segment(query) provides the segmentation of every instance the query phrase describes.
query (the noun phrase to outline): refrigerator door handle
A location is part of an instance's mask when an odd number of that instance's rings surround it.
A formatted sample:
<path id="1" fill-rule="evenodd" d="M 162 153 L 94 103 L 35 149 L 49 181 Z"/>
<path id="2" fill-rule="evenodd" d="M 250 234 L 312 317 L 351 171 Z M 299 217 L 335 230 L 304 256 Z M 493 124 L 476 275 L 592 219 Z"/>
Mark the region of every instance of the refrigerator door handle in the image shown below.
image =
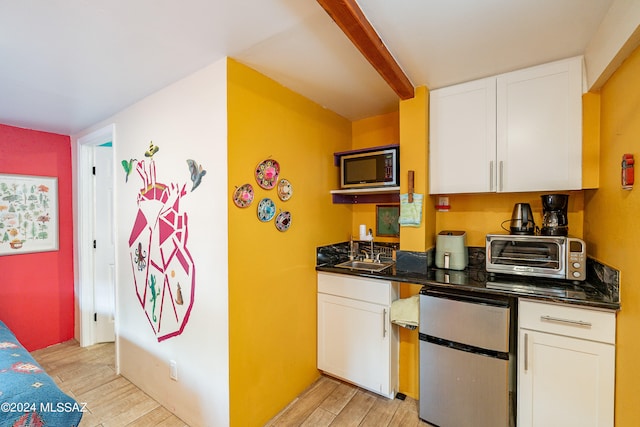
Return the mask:
<path id="1" fill-rule="evenodd" d="M 462 302 L 473 303 L 506 308 L 510 306 L 508 300 L 474 295 L 449 293 L 442 291 L 431 289 L 429 289 L 421 292 L 422 295 L 449 300 Z"/>

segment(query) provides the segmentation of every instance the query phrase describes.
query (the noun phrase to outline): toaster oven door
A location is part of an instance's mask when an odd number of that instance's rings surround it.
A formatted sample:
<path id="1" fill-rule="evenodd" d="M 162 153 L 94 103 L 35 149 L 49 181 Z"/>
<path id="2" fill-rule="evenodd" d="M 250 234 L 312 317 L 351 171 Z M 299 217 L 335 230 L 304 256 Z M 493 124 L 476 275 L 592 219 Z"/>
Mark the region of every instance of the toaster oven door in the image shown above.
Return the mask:
<path id="1" fill-rule="evenodd" d="M 490 239 L 487 243 L 487 266 L 490 271 L 539 276 L 564 278 L 565 269 L 564 262 L 565 256 L 564 252 L 565 248 L 564 239 L 560 238 L 514 237 L 510 237 Z"/>

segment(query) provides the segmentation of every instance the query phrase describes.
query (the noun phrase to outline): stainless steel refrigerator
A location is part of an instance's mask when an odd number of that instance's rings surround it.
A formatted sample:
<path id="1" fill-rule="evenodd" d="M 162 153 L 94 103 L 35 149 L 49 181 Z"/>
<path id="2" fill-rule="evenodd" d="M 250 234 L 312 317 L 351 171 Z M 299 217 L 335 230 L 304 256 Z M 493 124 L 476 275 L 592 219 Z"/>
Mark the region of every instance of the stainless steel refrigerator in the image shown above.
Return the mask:
<path id="1" fill-rule="evenodd" d="M 515 359 L 513 337 L 514 315 L 515 305 L 511 299 L 497 295 L 487 297 L 481 294 L 469 294 L 423 289 L 420 296 L 420 388 L 419 417 L 431 424 L 442 427 L 497 427 L 514 425 L 515 415 L 513 410 L 515 375 L 511 361 Z"/>

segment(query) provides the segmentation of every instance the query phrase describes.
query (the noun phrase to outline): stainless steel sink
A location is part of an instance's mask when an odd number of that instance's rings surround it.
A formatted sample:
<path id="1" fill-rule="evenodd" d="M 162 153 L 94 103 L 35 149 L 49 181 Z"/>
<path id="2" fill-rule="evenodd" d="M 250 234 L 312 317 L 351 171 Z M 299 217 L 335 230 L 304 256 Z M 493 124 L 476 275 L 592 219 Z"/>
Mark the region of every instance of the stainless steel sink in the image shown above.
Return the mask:
<path id="1" fill-rule="evenodd" d="M 335 265 L 335 267 L 349 269 L 360 270 L 372 272 L 380 272 L 394 265 L 393 263 L 381 262 L 372 262 L 352 260 Z"/>

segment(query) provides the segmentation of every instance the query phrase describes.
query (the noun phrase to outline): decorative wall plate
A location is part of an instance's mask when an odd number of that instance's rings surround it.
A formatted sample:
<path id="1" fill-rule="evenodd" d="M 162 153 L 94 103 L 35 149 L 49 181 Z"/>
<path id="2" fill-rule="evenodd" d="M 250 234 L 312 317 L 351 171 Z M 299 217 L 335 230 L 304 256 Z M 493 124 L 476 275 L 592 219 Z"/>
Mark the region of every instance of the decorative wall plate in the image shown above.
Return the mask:
<path id="1" fill-rule="evenodd" d="M 266 222 L 270 221 L 274 217 L 276 209 L 275 203 L 269 198 L 263 198 L 259 203 L 257 209 L 257 213 L 258 217 L 262 222 Z"/>
<path id="2" fill-rule="evenodd" d="M 282 232 L 287 231 L 291 224 L 291 213 L 288 211 L 283 211 L 278 214 L 278 215 L 275 220 L 275 225 L 278 230 Z"/>
<path id="3" fill-rule="evenodd" d="M 278 195 L 278 196 L 282 201 L 286 201 L 290 199 L 292 195 L 293 191 L 293 189 L 291 183 L 286 179 L 281 179 L 278 183 L 277 189 Z"/>
<path id="4" fill-rule="evenodd" d="M 277 182 L 280 170 L 279 163 L 276 161 L 271 159 L 267 159 L 258 164 L 256 168 L 255 173 L 256 180 L 259 186 L 265 189 L 270 189 L 274 188 Z"/>
<path id="5" fill-rule="evenodd" d="M 233 195 L 233 200 L 236 206 L 241 208 L 248 207 L 252 202 L 254 198 L 254 192 L 253 188 L 251 184 L 247 183 L 239 187 L 237 187 Z"/>

